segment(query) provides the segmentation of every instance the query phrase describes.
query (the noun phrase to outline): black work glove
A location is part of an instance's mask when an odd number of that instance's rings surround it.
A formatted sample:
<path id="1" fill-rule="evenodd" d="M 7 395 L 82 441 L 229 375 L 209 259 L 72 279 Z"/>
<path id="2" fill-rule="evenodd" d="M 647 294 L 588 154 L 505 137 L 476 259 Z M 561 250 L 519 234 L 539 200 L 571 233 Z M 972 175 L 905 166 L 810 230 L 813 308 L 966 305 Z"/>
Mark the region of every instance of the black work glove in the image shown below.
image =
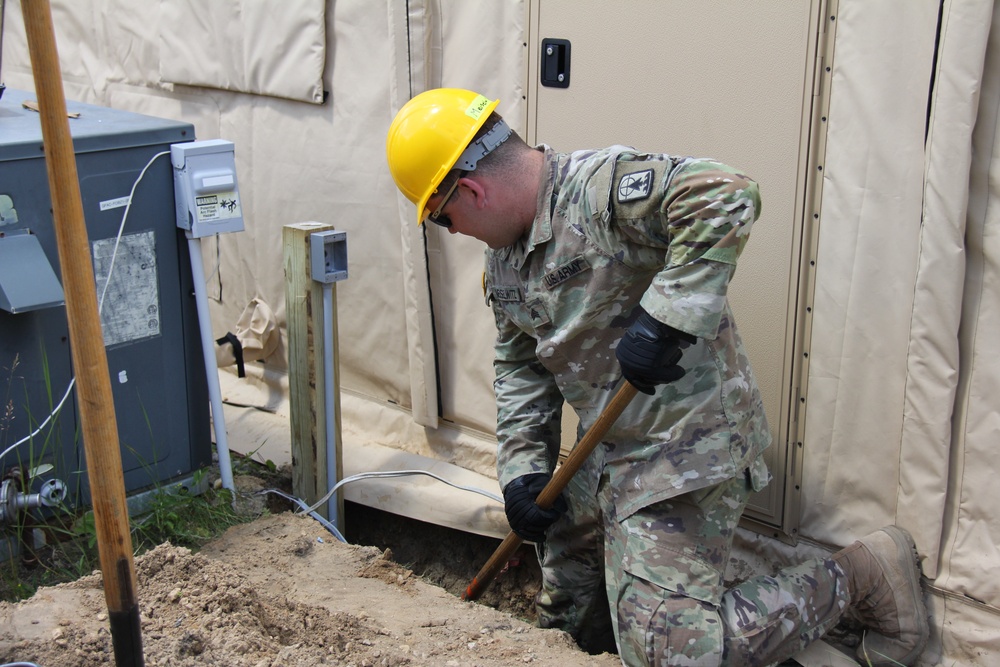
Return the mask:
<path id="1" fill-rule="evenodd" d="M 678 364 L 682 354 L 680 346 L 681 341 L 691 344 L 697 342 L 695 337 L 660 322 L 640 307 L 641 312 L 639 316 L 626 332 L 616 348 L 616 356 L 621 367 L 623 377 L 643 393 L 653 395 L 656 385 L 675 381 L 684 376 L 685 372 Z"/>
<path id="2" fill-rule="evenodd" d="M 544 542 L 546 529 L 557 520 L 567 507 L 564 499 L 559 495 L 551 508 L 542 510 L 534 501 L 550 480 L 550 475 L 542 473 L 533 473 L 520 476 L 509 482 L 503 490 L 505 505 L 505 511 L 510 527 L 518 536 L 527 541 L 534 542 Z"/>

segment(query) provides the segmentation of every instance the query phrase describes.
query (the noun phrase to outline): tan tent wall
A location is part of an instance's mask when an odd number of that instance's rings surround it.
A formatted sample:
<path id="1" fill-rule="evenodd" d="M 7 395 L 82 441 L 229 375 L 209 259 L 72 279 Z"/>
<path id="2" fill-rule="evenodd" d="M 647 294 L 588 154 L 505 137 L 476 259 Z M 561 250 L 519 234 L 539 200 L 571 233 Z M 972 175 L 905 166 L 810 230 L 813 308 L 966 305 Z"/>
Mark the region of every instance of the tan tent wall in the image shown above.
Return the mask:
<path id="1" fill-rule="evenodd" d="M 814 130 L 825 137 L 824 174 L 815 241 L 811 331 L 803 440 L 800 546 L 797 553 L 747 533 L 756 549 L 794 560 L 819 545 L 838 546 L 884 523 L 899 522 L 915 531 L 930 582 L 936 636 L 922 664 L 990 665 L 1000 659 L 1000 588 L 992 574 L 1000 569 L 1000 522 L 991 486 L 998 473 L 998 336 L 1000 312 L 996 158 L 1000 97 L 1000 16 L 989 1 L 841 0 L 827 6 L 836 26 L 828 120 Z M 441 84 L 485 90 L 502 99 L 500 110 L 524 134 L 528 38 L 525 0 L 336 1 L 288 3 L 286 30 L 310 36 L 297 50 L 302 65 L 268 69 L 269 46 L 232 66 L 231 78 L 209 71 L 208 88 L 168 81 L 163 72 L 199 71 L 190 54 L 160 33 L 161 16 L 180 16 L 193 0 L 135 3 L 122 0 L 56 0 L 55 19 L 67 98 L 193 122 L 199 137 L 234 141 L 248 231 L 209 242 L 205 252 L 215 333 L 230 331 L 254 297 L 268 303 L 284 326 L 281 225 L 317 219 L 348 232 L 350 278 L 338 286 L 340 357 L 345 446 L 360 452 L 352 464 L 360 469 L 397 469 L 413 454 L 466 473 L 484 489 L 493 480 L 492 321 L 481 299 L 481 247 L 475 242 L 412 226 L 413 208 L 398 197 L 384 164 L 384 133 L 396 108 L 418 91 Z M 287 437 L 287 373 L 284 341 L 273 356 L 251 367 L 245 381 L 223 372 L 226 397 L 232 406 L 231 435 L 246 435 L 245 449 Z M 395 502 L 430 520 L 488 533 L 504 531 L 502 515 L 489 501 L 467 500 L 468 512 L 457 518 L 442 509 L 432 481 L 393 490 Z M 2 79 L 11 88 L 32 89 L 19 3 L 7 1 Z M 317 48 L 322 50 L 324 103 L 314 100 Z M 252 411 L 238 405 L 260 407 L 274 418 L 262 431 Z M 379 493 L 359 488 L 354 499 L 377 505 Z M 265 11 L 265 3 L 243 1 L 243 12 Z M 303 78 L 279 84 L 289 71 Z"/>
<path id="2" fill-rule="evenodd" d="M 996 479 L 997 406 L 996 336 L 985 333 L 997 314 L 995 263 L 997 247 L 989 243 L 997 192 L 990 170 L 997 150 L 997 11 L 990 2 L 843 2 L 839 3 L 817 266 L 803 471 L 802 534 L 825 544 L 840 544 L 890 521 L 909 527 L 917 539 L 933 595 L 935 636 L 922 664 L 991 664 L 997 660 L 1000 598 L 992 573 L 1000 566 L 995 537 L 1000 526 L 988 480 Z"/>
<path id="3" fill-rule="evenodd" d="M 943 653 L 963 664 L 987 664 L 994 661 L 1000 638 L 1000 585 L 993 575 L 1000 565 L 1000 522 L 994 488 L 1000 467 L 996 451 L 1000 429 L 1000 412 L 997 399 L 1000 381 L 997 328 L 1000 302 L 1000 223 L 997 206 L 1000 195 L 1000 140 L 1000 7 L 983 10 L 976 21 L 992 20 L 987 43 L 977 40 L 985 54 L 983 72 L 959 70 L 955 76 L 958 92 L 966 92 L 979 105 L 972 138 L 971 162 L 965 232 L 966 266 L 959 341 L 960 357 L 957 398 L 952 422 L 948 492 L 943 520 L 944 532 L 935 587 L 938 591 L 936 615 L 942 625 L 973 628 L 969 633 L 943 633 Z"/>
<path id="4" fill-rule="evenodd" d="M 930 377 L 907 372 L 913 314 L 917 312 L 919 263 L 936 249 L 930 241 L 938 225 L 922 225 L 928 90 L 931 86 L 937 13 L 937 2 L 904 3 L 840 3 L 825 161 L 807 403 L 803 491 L 803 526 L 807 536 L 836 545 L 899 518 L 901 471 L 910 458 L 903 448 L 914 446 L 912 438 L 902 438 L 904 399 Z M 955 337 L 958 316 L 942 321 L 940 310 L 932 308 L 933 334 L 946 341 Z M 920 536 L 922 545 L 938 543 L 941 506 L 931 510 L 932 526 Z M 943 496 L 945 480 L 934 472 L 938 500 Z M 950 406 L 934 417 L 947 425 Z M 875 459 L 879 465 L 841 465 Z M 960 272 L 946 277 L 951 284 L 961 281 Z M 948 439 L 940 428 L 936 446 Z M 927 517 L 927 508 L 917 513 L 906 518 Z M 951 405 L 948 397 L 930 405 Z"/>
<path id="5" fill-rule="evenodd" d="M 235 142 L 247 231 L 208 241 L 204 252 L 215 333 L 233 329 L 245 307 L 257 297 L 272 307 L 280 324 L 284 322 L 284 280 L 281 251 L 281 227 L 286 224 L 314 220 L 330 223 L 348 233 L 350 279 L 338 285 L 340 366 L 346 428 L 364 433 L 367 440 L 439 459 L 460 459 L 464 466 L 489 477 L 495 476 L 490 319 L 481 299 L 481 247 L 439 244 L 435 232 L 413 226 L 412 206 L 401 203 L 385 167 L 385 131 L 396 109 L 416 90 L 439 84 L 405 80 L 406 64 L 439 82 L 442 70 L 455 85 L 476 86 L 486 80 L 490 89 L 509 92 L 499 109 L 514 121 L 523 116 L 523 5 L 515 1 L 475 7 L 466 3 L 409 3 L 410 15 L 402 13 L 403 3 L 338 2 L 317 15 L 314 1 L 291 4 L 306 15 L 299 22 L 322 21 L 326 36 L 324 86 L 330 97 L 322 106 L 273 96 L 169 83 L 161 77 L 162 62 L 200 57 L 168 46 L 158 31 L 161 11 L 174 14 L 190 3 L 181 0 L 140 4 L 93 0 L 53 5 L 67 98 L 193 122 L 199 138 L 225 138 Z M 285 342 L 264 364 L 250 364 L 246 381 L 224 372 L 225 395 L 233 404 L 254 406 L 288 416 Z M 5 83 L 12 88 L 33 88 L 19 4 L 8 2 L 3 62 Z M 428 238 L 440 350 L 436 369 L 424 264 L 424 232 Z M 438 414 L 435 373 L 446 379 L 443 428 L 435 429 Z M 401 434 L 395 418 L 400 410 L 418 422 L 412 433 Z M 456 263 L 469 269 L 463 282 L 438 269 Z M 270 11 L 265 3 L 243 3 L 243 14 Z M 507 53 L 511 35 L 517 35 L 514 53 Z M 197 70 L 195 61 L 171 70 Z M 406 28 L 423 35 L 412 44 Z M 387 72 L 404 72 L 403 85 Z M 477 314 L 469 324 L 460 322 L 463 314 Z"/>

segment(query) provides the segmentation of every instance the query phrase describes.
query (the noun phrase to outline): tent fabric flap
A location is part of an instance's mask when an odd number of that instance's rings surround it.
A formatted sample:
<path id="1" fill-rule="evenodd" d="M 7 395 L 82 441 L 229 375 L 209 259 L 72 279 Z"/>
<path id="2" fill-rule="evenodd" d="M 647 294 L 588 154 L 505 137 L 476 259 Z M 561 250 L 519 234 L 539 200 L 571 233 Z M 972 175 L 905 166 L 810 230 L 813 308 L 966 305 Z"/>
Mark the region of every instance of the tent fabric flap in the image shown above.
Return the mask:
<path id="1" fill-rule="evenodd" d="M 906 386 L 909 341 L 920 246 L 927 98 L 932 76 L 938 9 L 937 1 L 840 2 L 837 19 L 823 179 L 808 382 L 805 394 L 806 416 L 803 464 L 801 534 L 823 543 L 840 546 L 896 520 L 901 470 L 902 399 Z M 936 528 L 918 542 L 936 545 Z M 900 64 L 894 68 L 871 66 L 889 58 Z M 935 479 L 942 494 L 945 480 Z M 931 515 L 941 516 L 940 504 Z"/>
<path id="2" fill-rule="evenodd" d="M 925 186 L 907 360 L 900 446 L 899 498 L 896 521 L 920 536 L 925 556 L 924 574 L 933 577 L 937 571 L 945 501 L 947 497 L 952 414 L 959 378 L 959 368 L 970 361 L 960 355 L 959 336 L 966 266 L 965 236 L 973 142 L 972 135 L 978 112 L 977 103 L 992 9 L 985 3 L 950 3 L 942 13 L 930 117 L 925 150 Z"/>
<path id="3" fill-rule="evenodd" d="M 1000 569 L 1000 524 L 991 487 L 1000 472 L 996 449 L 1000 428 L 996 399 L 1000 391 L 1000 290 L 1000 250 L 998 220 L 1000 145 L 1000 9 L 988 2 L 868 2 L 841 0 L 838 11 L 824 176 L 808 386 L 803 470 L 802 535 L 812 541 L 837 547 L 891 522 L 911 530 L 918 544 L 935 633 L 919 664 L 993 664 L 1000 649 L 995 632 L 986 630 L 1000 621 L 1000 585 L 986 574 Z"/>
<path id="4" fill-rule="evenodd" d="M 323 83 L 326 45 L 325 22 L 326 0 L 285 0 L 278 12 L 272 4 L 250 0 L 224 0 L 209 2 L 193 0 L 160 0 L 159 42 L 161 54 L 160 75 L 167 82 L 279 97 L 317 104 L 324 102 Z"/>
<path id="5" fill-rule="evenodd" d="M 1000 581 L 986 573 L 1000 572 L 1000 522 L 994 489 L 1000 470 L 1000 457 L 996 456 L 1000 437 L 1000 412 L 997 401 L 1000 394 L 1000 277 L 1000 145 L 1000 23 L 1000 8 L 992 7 L 992 23 L 978 103 L 978 112 L 972 145 L 972 163 L 965 233 L 967 259 L 959 341 L 962 357 L 953 425 L 948 511 L 943 522 L 946 533 L 941 556 L 941 570 L 934 585 L 954 596 L 988 608 L 994 614 L 993 627 L 1000 627 Z"/>

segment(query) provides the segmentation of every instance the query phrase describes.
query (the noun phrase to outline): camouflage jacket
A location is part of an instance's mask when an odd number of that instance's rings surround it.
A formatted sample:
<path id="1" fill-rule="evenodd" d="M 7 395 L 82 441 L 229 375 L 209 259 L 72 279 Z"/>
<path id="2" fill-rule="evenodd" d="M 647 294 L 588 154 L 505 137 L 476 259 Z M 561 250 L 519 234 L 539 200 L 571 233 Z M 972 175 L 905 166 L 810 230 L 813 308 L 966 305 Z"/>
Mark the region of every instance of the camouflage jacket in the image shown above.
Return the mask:
<path id="1" fill-rule="evenodd" d="M 595 422 L 622 380 L 614 349 L 642 305 L 655 318 L 699 338 L 682 353 L 683 379 L 657 388 L 653 397 L 639 393 L 602 441 L 605 473 L 614 485 L 618 517 L 624 517 L 650 503 L 721 482 L 750 468 L 755 488 L 765 485 L 768 474 L 759 454 L 771 441 L 759 391 L 727 301 L 727 287 L 761 206 L 757 185 L 738 171 L 713 161 L 642 153 L 618 145 L 604 150 L 559 154 L 544 146 L 546 161 L 536 217 L 528 235 L 513 246 L 486 252 L 486 290 L 496 318 L 495 387 L 498 415 L 498 477 L 502 487 L 521 474 L 552 470 L 559 454 L 561 409 L 565 400 L 580 417 L 580 435 Z"/>

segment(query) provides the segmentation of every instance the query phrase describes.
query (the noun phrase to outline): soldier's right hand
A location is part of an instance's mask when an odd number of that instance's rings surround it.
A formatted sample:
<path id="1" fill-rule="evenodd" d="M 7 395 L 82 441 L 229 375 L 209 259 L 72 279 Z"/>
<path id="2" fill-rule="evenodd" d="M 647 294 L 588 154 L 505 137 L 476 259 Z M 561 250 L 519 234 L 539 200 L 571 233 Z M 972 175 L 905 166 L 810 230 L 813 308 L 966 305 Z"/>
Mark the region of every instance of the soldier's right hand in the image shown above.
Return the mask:
<path id="1" fill-rule="evenodd" d="M 640 306 L 638 316 L 619 342 L 615 350 L 621 369 L 623 377 L 643 393 L 653 395 L 656 385 L 677 381 L 685 375 L 685 371 L 679 364 L 682 354 L 682 342 L 691 345 L 696 343 L 695 337 L 656 320 Z"/>
<path id="2" fill-rule="evenodd" d="M 507 484 L 503 491 L 506 515 L 511 528 L 522 539 L 532 542 L 541 542 L 545 540 L 546 531 L 566 510 L 566 503 L 560 495 L 551 508 L 545 509 L 538 506 L 535 501 L 550 479 L 549 475 L 542 473 L 531 473 L 516 478 Z"/>

